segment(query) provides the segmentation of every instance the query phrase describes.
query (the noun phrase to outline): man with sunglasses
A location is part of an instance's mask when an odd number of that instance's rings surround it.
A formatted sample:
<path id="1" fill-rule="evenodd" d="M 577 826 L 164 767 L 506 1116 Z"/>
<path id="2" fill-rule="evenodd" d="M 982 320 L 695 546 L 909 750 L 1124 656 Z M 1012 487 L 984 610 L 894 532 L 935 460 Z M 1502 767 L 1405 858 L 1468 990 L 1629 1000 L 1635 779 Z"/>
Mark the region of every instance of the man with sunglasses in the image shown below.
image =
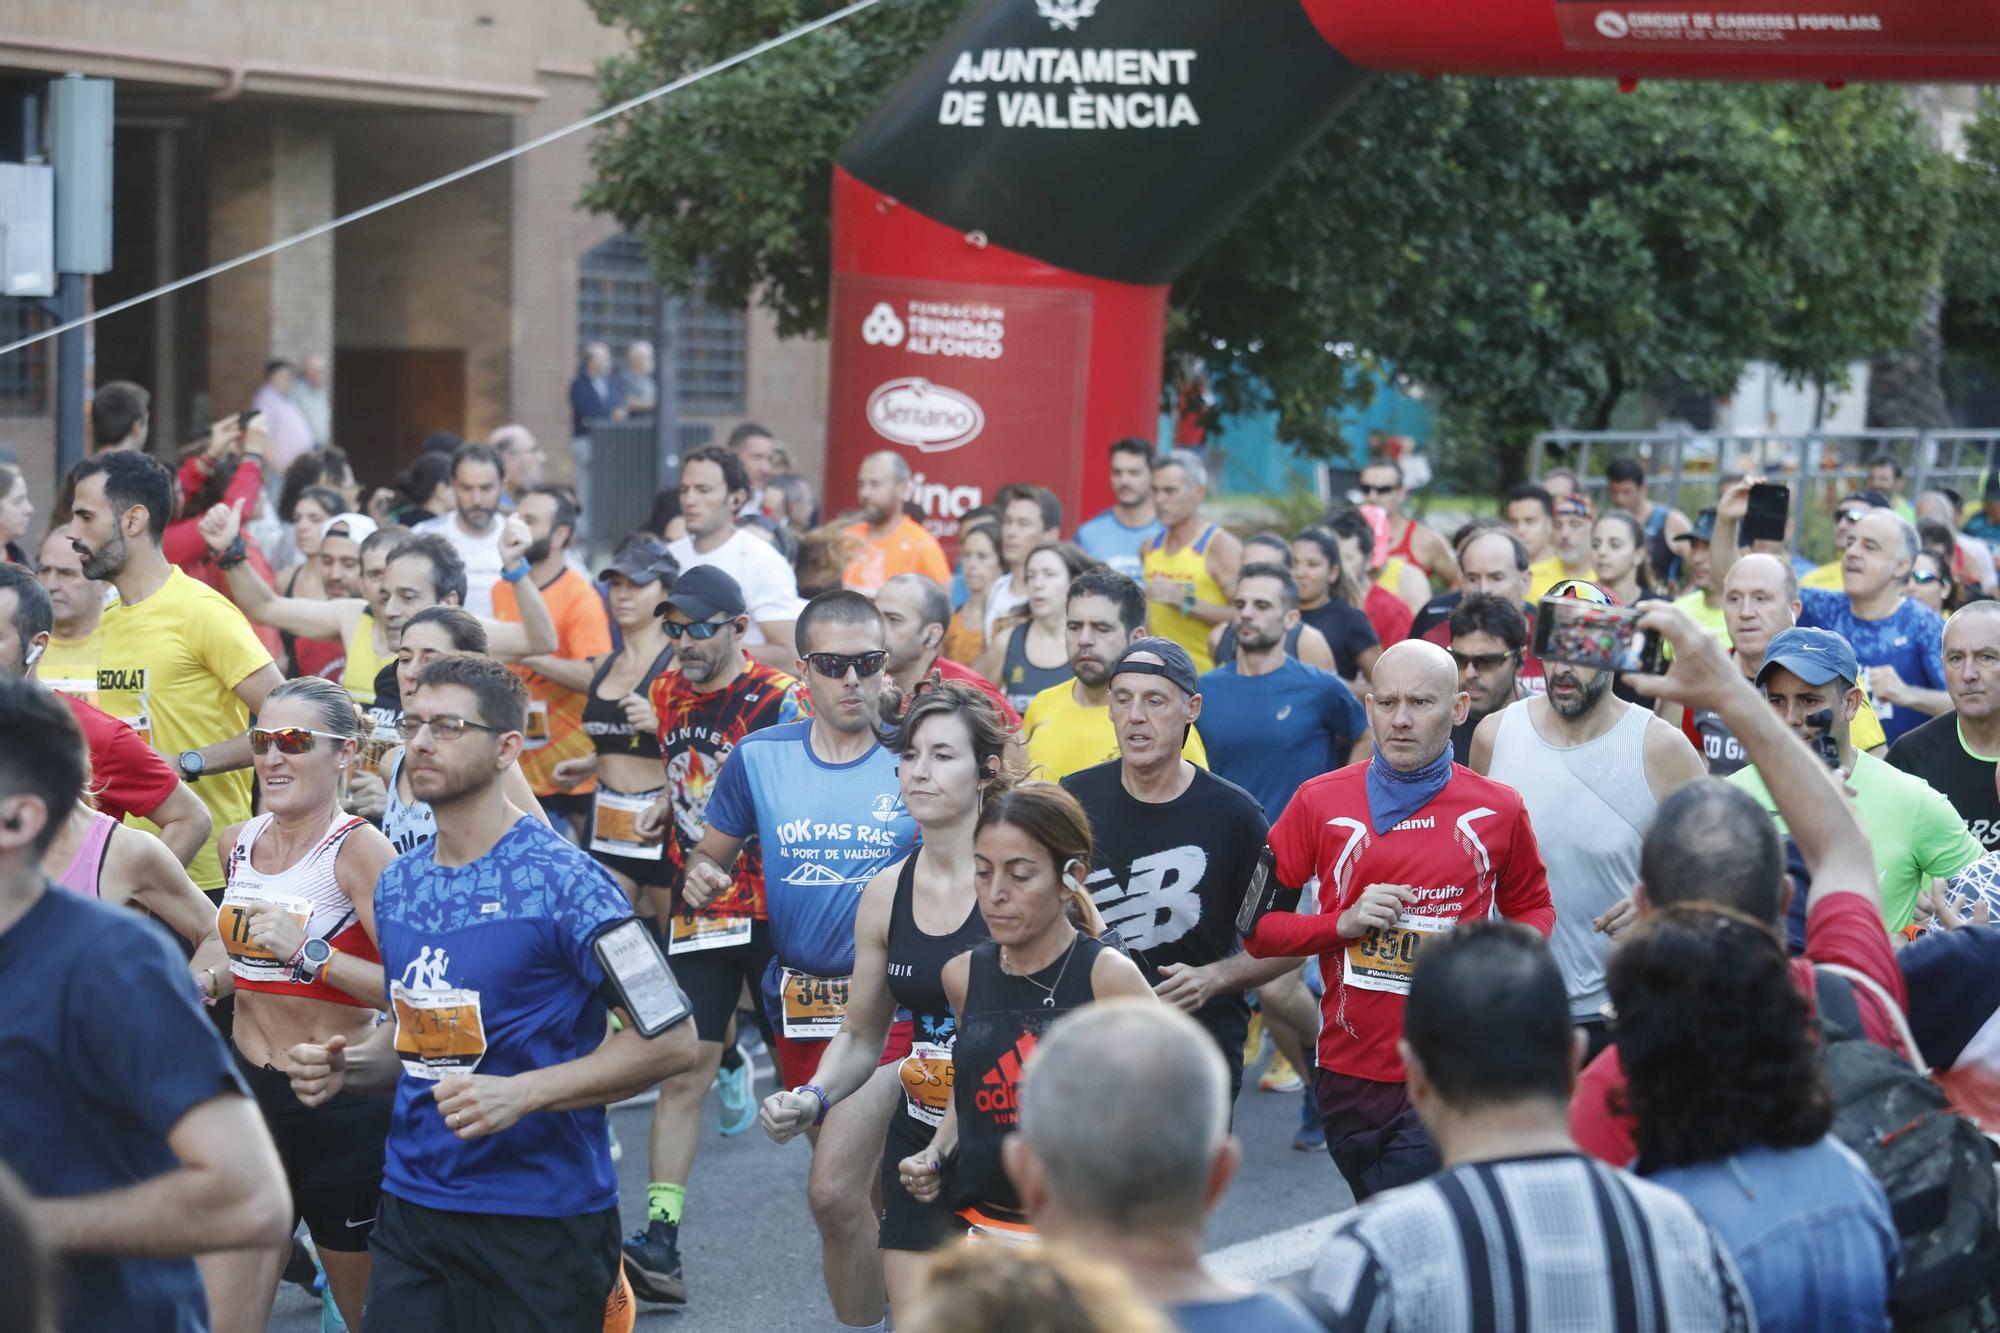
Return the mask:
<path id="1" fill-rule="evenodd" d="M 1454 754 L 1464 763 L 1470 756 L 1473 736 L 1481 721 L 1531 694 L 1525 668 L 1528 621 L 1517 600 L 1482 594 L 1467 597 L 1453 610 L 1448 623 L 1450 638 L 1449 650 L 1458 669 L 1460 688 L 1471 700 L 1467 718 L 1452 728 L 1451 738 Z"/>
<path id="2" fill-rule="evenodd" d="M 1376 459 L 1361 468 L 1358 485 L 1362 503 L 1380 507 L 1388 518 L 1389 532 L 1388 559 L 1403 559 L 1447 592 L 1457 590 L 1460 570 L 1449 545 L 1439 532 L 1403 513 L 1409 494 L 1401 465 L 1393 459 Z"/>
<path id="3" fill-rule="evenodd" d="M 660 797 L 634 821 L 639 837 L 664 841 L 665 878 L 677 883 L 704 833 L 710 794 L 729 755 L 748 735 L 810 715 L 811 703 L 798 679 L 751 659 L 741 646 L 749 628 L 747 603 L 735 578 L 716 565 L 700 565 L 681 574 L 656 609 L 677 655 L 678 669 L 657 676 L 649 690 L 666 777 Z M 637 1295 L 651 1302 L 679 1304 L 688 1299 L 678 1242 L 691 1167 L 699 1146 L 702 1101 L 718 1074 L 741 988 L 761 995 L 765 971 L 774 956 L 764 889 L 761 844 L 755 836 L 748 837 L 730 873 L 730 884 L 694 914 L 677 891 L 666 929 L 671 963 L 692 1007 L 697 1043 L 694 1064 L 663 1082 L 653 1113 L 646 1229 L 624 1242 L 626 1269 Z"/>
<path id="4" fill-rule="evenodd" d="M 698 914 L 736 890 L 733 868 L 753 834 L 761 850 L 771 958 L 760 988 L 775 1034 L 774 1053 L 783 1087 L 818 1095 L 811 1081 L 826 1042 L 841 1025 L 854 958 L 855 921 L 863 888 L 874 873 L 908 854 L 916 842 L 917 826 L 900 799 L 896 756 L 879 746 L 874 729 L 887 659 L 885 625 L 873 602 L 850 590 L 834 590 L 811 599 L 797 617 L 798 669 L 809 690 L 814 716 L 743 736 L 724 760 L 707 802 L 703 835 L 686 857 L 681 901 Z M 810 1195 L 835 1316 L 850 1328 L 881 1328 L 885 1297 L 871 1190 L 892 1113 L 902 1092 L 896 1068 L 910 1047 L 908 1022 L 892 1030 L 879 1071 L 862 1092 L 839 1102 L 816 1130 Z"/>

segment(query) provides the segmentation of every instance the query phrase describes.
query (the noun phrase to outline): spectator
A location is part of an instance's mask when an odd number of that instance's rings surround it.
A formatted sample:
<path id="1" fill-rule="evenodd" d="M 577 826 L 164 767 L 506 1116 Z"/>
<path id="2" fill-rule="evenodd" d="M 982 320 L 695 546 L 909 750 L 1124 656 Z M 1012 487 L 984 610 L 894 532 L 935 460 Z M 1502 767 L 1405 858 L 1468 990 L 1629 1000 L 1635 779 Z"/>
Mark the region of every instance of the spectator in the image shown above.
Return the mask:
<path id="1" fill-rule="evenodd" d="M 281 475 L 298 458 L 315 447 L 314 435 L 306 415 L 293 398 L 295 368 L 289 361 L 274 359 L 266 364 L 261 385 L 252 401 L 251 407 L 263 416 L 263 429 L 270 440 L 269 456 L 272 467 Z"/>
<path id="2" fill-rule="evenodd" d="M 586 344 L 582 366 L 570 387 L 570 401 L 573 437 L 587 437 L 591 423 L 603 421 L 623 421 L 626 413 L 618 380 L 613 376 L 610 348 L 600 340 Z"/>
<path id="3" fill-rule="evenodd" d="M 1437 1143 L 1447 1169 L 1344 1215 L 1310 1272 L 1309 1286 L 1346 1318 L 1338 1327 L 1454 1333 L 1495 1327 L 1501 1310 L 1545 1333 L 1652 1327 L 1742 1333 L 1757 1327 L 1748 1292 L 1725 1246 L 1686 1202 L 1666 1189 L 1583 1157 L 1564 1128 L 1564 1107 L 1575 1079 L 1577 1057 L 1560 970 L 1532 931 L 1512 924 L 1472 922 L 1437 937 L 1424 947 L 1414 968 L 1399 1054 L 1408 1072 L 1411 1101 Z"/>
<path id="4" fill-rule="evenodd" d="M 658 410 L 658 390 L 655 372 L 655 349 L 650 341 L 636 339 L 626 348 L 625 365 L 619 377 L 619 388 L 629 417 L 653 416 Z"/>
<path id="5" fill-rule="evenodd" d="M 1613 460 L 1606 468 L 1607 495 L 1614 510 L 1628 514 L 1640 525 L 1647 571 L 1640 581 L 1648 585 L 1666 587 L 1671 583 L 1676 561 L 1674 543 L 1693 526 L 1683 512 L 1652 500 L 1648 494 L 1648 480 L 1645 465 L 1638 458 L 1622 457 Z"/>
<path id="6" fill-rule="evenodd" d="M 518 423 L 498 427 L 489 437 L 487 443 L 499 453 L 503 466 L 503 481 L 509 504 L 518 504 L 521 498 L 543 485 L 547 464 L 546 452 L 528 429 Z"/>
<path id="7" fill-rule="evenodd" d="M 1852 521 L 1842 559 L 1843 591 L 1802 587 L 1799 625 L 1831 630 L 1851 644 L 1857 660 L 1868 669 L 1869 693 L 1888 739 L 1893 742 L 1929 718 L 1950 710 L 1941 653 L 1942 617 L 1904 596 L 1905 581 L 1919 551 L 1918 533 L 1910 523 L 1885 510 L 1872 510 Z"/>
<path id="8" fill-rule="evenodd" d="M 898 453 L 885 450 L 868 455 L 860 465 L 858 489 L 862 518 L 843 530 L 861 544 L 861 554 L 844 568 L 843 585 L 872 597 L 888 579 L 903 574 L 918 574 L 944 584 L 950 581 L 951 570 L 935 537 L 908 513 L 913 481 L 907 461 Z"/>
<path id="9" fill-rule="evenodd" d="M 1234 616 L 1230 600 L 1242 559 L 1240 539 L 1203 516 L 1201 506 L 1208 493 L 1209 476 L 1201 456 L 1193 450 L 1177 449 L 1153 461 L 1153 505 L 1163 531 L 1142 546 L 1141 561 L 1149 603 L 1150 633 L 1179 643 L 1191 656 L 1198 672 L 1212 669 L 1214 662 L 1209 651 L 1209 634 L 1214 626 L 1225 624 Z"/>
<path id="10" fill-rule="evenodd" d="M 1114 1263 L 1186 1333 L 1219 1333 L 1252 1328 L 1278 1333 L 1304 1333 L 1320 1327 L 1294 1299 L 1278 1291 L 1249 1291 L 1207 1272 L 1202 1263 L 1204 1219 L 1220 1201 L 1240 1163 L 1241 1147 L 1229 1133 L 1231 1103 L 1227 1073 L 1202 1028 L 1168 1006 L 1109 1000 L 1079 1011 L 1056 1024 L 1037 1046 L 1021 1090 L 1020 1131 L 1003 1145 L 1004 1164 L 1043 1243 Z"/>
<path id="11" fill-rule="evenodd" d="M 116 450 L 144 450 L 148 441 L 150 418 L 150 395 L 146 389 L 132 382 L 112 381 L 99 387 L 90 400 L 90 417 L 94 453 Z"/>
<path id="12" fill-rule="evenodd" d="M 695 450 L 683 459 L 680 480 L 680 498 L 688 535 L 669 544 L 669 551 L 683 572 L 700 565 L 714 564 L 731 574 L 741 588 L 751 623 L 743 644 L 753 658 L 783 672 L 797 668 L 792 629 L 802 607 L 793 569 L 772 546 L 737 524 L 750 483 L 738 453 L 710 446 Z"/>
<path id="13" fill-rule="evenodd" d="M 2000 615 L 2000 602 L 1981 601 L 1968 604 L 1946 624 L 1942 639 L 1947 688 L 1953 709 L 1904 734 L 1887 752 L 1888 764 L 1917 778 L 1944 795 L 1986 853 L 2000 850 L 2000 797 L 1996 797 L 1996 772 L 2000 772 Z"/>
<path id="14" fill-rule="evenodd" d="M 1742 1271 L 1762 1333 L 1814 1333 L 1823 1329 L 1888 1330 L 1888 1299 L 1903 1254 L 1887 1200 L 1866 1165 L 1833 1135 L 1834 1109 L 1805 999 L 1791 981 L 1786 950 L 1767 925 L 1734 910 L 1692 903 L 1663 910 L 1634 927 L 1613 953 L 1607 982 L 1618 1019 L 1618 1050 L 1636 1123 L 1639 1173 L 1686 1199 L 1721 1236 Z"/>
<path id="15" fill-rule="evenodd" d="M 1083 550 L 1119 572 L 1136 579 L 1142 576 L 1141 548 L 1164 530 L 1156 515 L 1152 492 L 1152 461 L 1156 452 L 1152 443 L 1140 437 L 1124 437 L 1111 443 L 1109 463 L 1113 505 L 1077 527 L 1076 542 Z"/>
<path id="16" fill-rule="evenodd" d="M 997 491 L 995 506 L 1000 516 L 1000 551 L 1004 568 L 988 592 L 983 631 L 989 646 L 1003 634 L 1002 618 L 1016 616 L 1028 602 L 1024 566 L 1029 554 L 1043 543 L 1059 540 L 1062 516 L 1061 505 L 1054 493 L 1042 487 L 1011 482 Z"/>
<path id="17" fill-rule="evenodd" d="M 1547 489 L 1531 483 L 1524 483 L 1511 488 L 1502 498 L 1502 517 L 1528 552 L 1530 564 L 1530 577 L 1527 595 L 1529 601 L 1538 602 L 1548 589 L 1566 576 L 1554 548 L 1555 522 L 1555 499 Z"/>
<path id="18" fill-rule="evenodd" d="M 999 527 L 995 522 L 987 521 L 962 526 L 959 540 L 960 573 L 966 592 L 965 601 L 954 614 L 943 647 L 944 654 L 952 660 L 968 666 L 977 661 L 986 646 L 985 610 L 992 588 L 1002 573 Z"/>
<path id="19" fill-rule="evenodd" d="M 309 353 L 301 360 L 296 380 L 289 395 L 304 417 L 315 447 L 322 448 L 332 443 L 332 406 L 326 386 L 325 358 L 320 353 Z"/>
<path id="20" fill-rule="evenodd" d="M 489 444 L 465 442 L 450 457 L 452 511 L 416 525 L 415 532 L 441 536 L 457 552 L 465 567 L 467 584 L 464 606 L 476 616 L 493 617 L 493 589 L 503 573 L 499 542 L 505 523 L 499 513 L 504 465 L 500 456 Z"/>
<path id="21" fill-rule="evenodd" d="M 33 567 L 33 563 L 21 543 L 28 535 L 33 520 L 34 506 L 29 496 L 26 482 L 19 469 L 9 464 L 0 463 L 0 561 Z"/>
<path id="22" fill-rule="evenodd" d="M 777 469 L 774 462 L 779 448 L 770 430 L 755 422 L 744 422 L 734 429 L 728 438 L 726 447 L 741 462 L 747 481 L 747 495 L 738 511 L 742 515 L 763 511 L 765 505 L 765 491 L 768 481 Z M 812 521 L 801 526 L 817 526 L 816 514 Z"/>

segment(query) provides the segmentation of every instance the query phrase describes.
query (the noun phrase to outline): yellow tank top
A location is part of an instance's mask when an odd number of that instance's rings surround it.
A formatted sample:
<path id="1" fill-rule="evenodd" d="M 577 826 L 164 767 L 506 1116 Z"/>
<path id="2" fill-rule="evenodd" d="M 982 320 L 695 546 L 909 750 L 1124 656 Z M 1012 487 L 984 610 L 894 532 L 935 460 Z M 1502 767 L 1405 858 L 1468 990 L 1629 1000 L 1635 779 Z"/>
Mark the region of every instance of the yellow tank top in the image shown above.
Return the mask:
<path id="1" fill-rule="evenodd" d="M 341 682 L 355 701 L 365 707 L 374 703 L 376 678 L 389 659 L 376 651 L 374 644 L 374 619 L 372 611 L 365 610 L 357 619 L 354 631 L 345 642 L 345 659 Z"/>
<path id="2" fill-rule="evenodd" d="M 1378 572 L 1374 583 L 1401 598 L 1400 580 L 1404 570 L 1408 565 L 1404 558 L 1399 556 L 1390 556 Z"/>
<path id="3" fill-rule="evenodd" d="M 1193 588 L 1197 601 L 1222 605 L 1226 600 L 1223 590 L 1208 570 L 1205 553 L 1220 529 L 1210 523 L 1189 546 L 1173 553 L 1164 549 L 1165 533 L 1151 539 L 1141 548 L 1142 570 L 1146 581 L 1160 576 Z M 1206 672 L 1215 666 L 1207 644 L 1211 627 L 1207 623 L 1182 611 L 1179 604 L 1155 601 L 1150 605 L 1148 621 L 1151 634 L 1177 642 L 1189 652 L 1198 671 Z"/>

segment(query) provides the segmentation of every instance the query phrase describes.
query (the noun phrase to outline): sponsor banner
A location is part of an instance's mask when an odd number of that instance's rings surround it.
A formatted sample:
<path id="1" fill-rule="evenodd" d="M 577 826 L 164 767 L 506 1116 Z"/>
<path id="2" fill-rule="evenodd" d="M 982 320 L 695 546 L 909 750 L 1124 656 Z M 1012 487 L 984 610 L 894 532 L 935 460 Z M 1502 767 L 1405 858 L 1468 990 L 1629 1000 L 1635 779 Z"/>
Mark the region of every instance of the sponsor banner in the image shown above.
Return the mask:
<path id="1" fill-rule="evenodd" d="M 1924 3 L 1890 0 L 1804 0 L 1710 0 L 1706 2 L 1606 3 L 1602 0 L 1554 0 L 1565 44 L 1572 49 L 1679 52 L 1801 54 L 1832 53 L 1964 53 L 2000 50 L 2000 7 L 1987 0 L 1928 0 Z"/>

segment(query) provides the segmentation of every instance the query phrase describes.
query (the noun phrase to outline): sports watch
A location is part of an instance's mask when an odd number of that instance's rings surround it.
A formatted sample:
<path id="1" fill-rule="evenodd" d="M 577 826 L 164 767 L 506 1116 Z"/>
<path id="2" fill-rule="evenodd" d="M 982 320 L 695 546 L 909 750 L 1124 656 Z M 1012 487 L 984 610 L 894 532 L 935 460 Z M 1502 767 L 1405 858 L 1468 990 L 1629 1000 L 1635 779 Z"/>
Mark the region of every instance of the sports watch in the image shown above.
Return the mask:
<path id="1" fill-rule="evenodd" d="M 299 960 L 294 969 L 294 979 L 301 983 L 310 983 L 318 979 L 322 971 L 329 963 L 335 951 L 328 941 L 322 938 L 307 938 L 299 948 Z"/>
<path id="2" fill-rule="evenodd" d="M 177 759 L 177 768 L 182 779 L 190 784 L 198 782 L 204 771 L 205 763 L 202 754 L 194 749 L 180 752 Z"/>
<path id="3" fill-rule="evenodd" d="M 1197 591 L 1192 583 L 1186 585 L 1182 593 L 1180 609 L 1184 615 L 1193 616 L 1198 605 Z"/>

